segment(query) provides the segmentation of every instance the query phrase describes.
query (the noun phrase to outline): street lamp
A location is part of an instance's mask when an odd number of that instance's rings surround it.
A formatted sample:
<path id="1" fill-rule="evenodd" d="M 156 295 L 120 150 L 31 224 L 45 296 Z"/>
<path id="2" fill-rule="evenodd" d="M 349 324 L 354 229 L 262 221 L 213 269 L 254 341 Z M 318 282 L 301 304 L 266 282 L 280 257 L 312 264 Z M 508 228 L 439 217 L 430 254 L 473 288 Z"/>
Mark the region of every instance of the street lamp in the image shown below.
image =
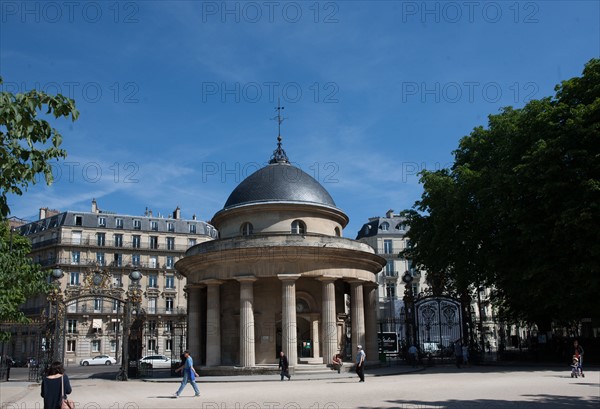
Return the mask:
<path id="1" fill-rule="evenodd" d="M 53 269 L 51 274 L 52 286 L 47 295 L 47 299 L 50 305 L 49 314 L 51 314 L 54 310 L 54 328 L 52 340 L 50 341 L 51 349 L 51 355 L 52 361 L 62 361 L 63 356 L 62 352 L 61 343 L 64 338 L 61 335 L 61 319 L 64 312 L 63 299 L 59 280 L 64 276 L 63 270 L 56 268 Z M 48 340 L 46 340 L 46 344 L 48 344 Z"/>
<path id="2" fill-rule="evenodd" d="M 414 323 L 413 310 L 413 306 L 414 298 L 412 288 L 412 284 L 413 278 L 409 271 L 406 271 L 403 276 L 402 280 L 405 284 L 405 290 L 403 299 L 405 308 L 406 331 L 407 341 L 407 345 L 410 346 L 415 342 L 413 339 L 413 327 Z"/>
<path id="3" fill-rule="evenodd" d="M 121 368 L 119 373 L 117 376 L 117 380 L 128 381 L 129 371 L 129 341 L 131 326 L 131 316 L 134 309 L 137 311 L 142 298 L 142 292 L 139 283 L 142 277 L 142 273 L 136 270 L 130 273 L 129 276 L 130 281 L 126 295 L 125 316 L 125 324 L 123 329 L 122 362 Z"/>

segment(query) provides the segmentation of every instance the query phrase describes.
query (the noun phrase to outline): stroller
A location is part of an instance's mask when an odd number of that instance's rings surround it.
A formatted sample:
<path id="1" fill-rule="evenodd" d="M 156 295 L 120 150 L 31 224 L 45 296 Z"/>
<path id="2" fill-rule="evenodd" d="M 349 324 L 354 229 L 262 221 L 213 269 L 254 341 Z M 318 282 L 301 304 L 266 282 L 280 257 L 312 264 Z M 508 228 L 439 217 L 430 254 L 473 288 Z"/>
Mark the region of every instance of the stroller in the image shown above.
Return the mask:
<path id="1" fill-rule="evenodd" d="M 571 366 L 571 378 L 577 378 L 582 375 L 581 367 L 580 364 L 579 359 L 577 356 L 573 356 L 573 358 Z"/>

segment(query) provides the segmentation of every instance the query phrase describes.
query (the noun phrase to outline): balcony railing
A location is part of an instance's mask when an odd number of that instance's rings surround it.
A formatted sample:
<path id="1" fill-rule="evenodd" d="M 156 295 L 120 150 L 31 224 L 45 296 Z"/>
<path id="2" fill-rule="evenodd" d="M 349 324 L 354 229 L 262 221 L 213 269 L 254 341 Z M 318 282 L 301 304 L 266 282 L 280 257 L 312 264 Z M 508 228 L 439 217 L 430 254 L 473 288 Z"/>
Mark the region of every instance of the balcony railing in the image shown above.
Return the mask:
<path id="1" fill-rule="evenodd" d="M 112 240 L 105 240 L 104 242 L 98 243 L 97 238 L 84 238 L 77 240 L 66 238 L 54 238 L 33 244 L 31 248 L 37 248 L 55 244 L 59 244 L 67 246 L 77 246 L 112 249 L 129 249 L 152 250 L 179 252 L 185 252 L 190 246 L 186 244 L 173 244 L 141 242 L 127 241 L 116 243 Z"/>
<path id="2" fill-rule="evenodd" d="M 60 240 L 59 238 L 54 238 L 50 239 L 34 243 L 32 243 L 32 249 L 37 249 L 57 244 L 61 241 Z"/>
<path id="3" fill-rule="evenodd" d="M 127 260 L 123 260 L 120 262 L 111 262 L 99 263 L 95 257 L 87 258 L 81 258 L 77 261 L 73 261 L 72 259 L 67 257 L 68 258 L 51 258 L 35 261 L 37 263 L 44 267 L 55 265 L 91 266 L 96 265 L 100 265 L 105 267 L 124 268 L 136 269 L 140 268 L 147 269 L 157 269 L 174 270 L 174 266 L 169 266 L 167 263 L 141 262 L 134 263 L 131 259 Z"/>
<path id="4" fill-rule="evenodd" d="M 149 308 L 145 308 L 146 314 L 155 315 L 183 315 L 187 313 L 186 309 L 180 307 L 168 309 L 164 307 L 158 308 L 151 308 L 147 307 Z"/>

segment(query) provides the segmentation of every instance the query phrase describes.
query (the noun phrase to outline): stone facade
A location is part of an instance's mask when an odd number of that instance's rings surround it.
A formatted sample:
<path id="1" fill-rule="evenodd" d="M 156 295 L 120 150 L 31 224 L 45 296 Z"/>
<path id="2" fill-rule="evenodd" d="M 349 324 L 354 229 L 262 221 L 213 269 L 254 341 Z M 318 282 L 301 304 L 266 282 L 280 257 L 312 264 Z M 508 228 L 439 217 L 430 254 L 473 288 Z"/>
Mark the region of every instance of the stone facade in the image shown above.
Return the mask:
<path id="1" fill-rule="evenodd" d="M 91 271 L 102 271 L 110 277 L 105 286 L 115 298 L 123 299 L 129 283 L 128 273 L 137 270 L 143 274 L 140 283 L 143 294 L 141 305 L 146 315 L 142 354 L 159 354 L 170 355 L 173 347 L 173 327 L 186 319 L 188 301 L 184 292 L 185 280 L 173 267 L 189 247 L 216 238 L 218 233 L 214 227 L 203 221 L 181 219 L 179 207 L 169 217 L 153 216 L 149 210 L 142 217 L 100 211 L 94 199 L 90 212 L 67 211 L 63 212 L 40 209 L 40 220 L 19 226 L 17 231 L 32 241 L 31 258 L 45 268 L 62 270 L 64 275 L 58 283 L 64 300 L 74 299 L 65 305 L 64 358 L 67 365 L 79 364 L 80 359 L 100 354 L 106 354 L 121 359 L 120 345 L 123 328 L 123 302 L 101 297 L 76 299 L 80 294 L 84 294 Z M 20 360 L 35 355 L 40 345 L 39 335 L 15 328 L 7 353 Z M 37 319 L 49 308 L 46 300 L 42 298 L 28 301 L 24 309 L 29 317 Z"/>
<path id="2" fill-rule="evenodd" d="M 411 267 L 410 261 L 400 257 L 399 253 L 407 248 L 410 244 L 406 234 L 409 229 L 405 219 L 398 214 L 394 214 L 393 210 L 389 210 L 384 217 L 370 217 L 368 223 L 364 224 L 358 232 L 356 240 L 369 245 L 382 257 L 386 259 L 386 265 L 378 276 L 378 291 L 379 307 L 378 316 L 379 320 L 398 319 L 403 305 L 403 298 L 405 286 L 402 280 L 403 275 L 408 272 L 413 280 L 411 284 L 413 294 L 416 295 L 427 288 L 425 271 L 420 271 Z"/>

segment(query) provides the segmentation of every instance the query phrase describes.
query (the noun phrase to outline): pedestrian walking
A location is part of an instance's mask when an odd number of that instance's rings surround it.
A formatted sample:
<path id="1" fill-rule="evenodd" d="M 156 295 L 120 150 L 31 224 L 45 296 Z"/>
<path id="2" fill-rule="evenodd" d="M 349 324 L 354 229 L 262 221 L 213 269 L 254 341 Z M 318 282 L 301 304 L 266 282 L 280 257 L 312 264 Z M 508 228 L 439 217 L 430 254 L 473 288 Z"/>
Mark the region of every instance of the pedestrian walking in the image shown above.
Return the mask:
<path id="1" fill-rule="evenodd" d="M 463 345 L 462 348 L 462 361 L 465 366 L 469 366 L 469 349 L 467 345 Z"/>
<path id="2" fill-rule="evenodd" d="M 585 376 L 583 372 L 583 360 L 584 350 L 582 346 L 579 343 L 577 339 L 575 339 L 573 343 L 573 353 L 572 355 L 578 359 L 578 362 L 579 372 L 582 377 L 586 377 Z"/>
<path id="3" fill-rule="evenodd" d="M 178 391 L 174 394 L 174 398 L 178 398 L 181 393 L 189 381 L 192 386 L 195 392 L 196 397 L 200 396 L 200 392 L 196 383 L 195 379 L 198 375 L 194 368 L 193 364 L 193 360 L 189 352 L 190 351 L 185 350 L 183 354 L 185 358 L 183 365 L 176 369 L 175 372 L 183 371 L 183 378 L 180 385 Z"/>
<path id="4" fill-rule="evenodd" d="M 364 382 L 364 366 L 366 355 L 364 351 L 363 350 L 361 345 L 357 345 L 358 353 L 357 351 L 356 358 L 356 372 L 360 379 L 359 382 Z"/>
<path id="5" fill-rule="evenodd" d="M 289 362 L 287 356 L 283 353 L 285 352 L 281 351 L 280 354 L 279 364 L 281 380 L 282 381 L 283 381 L 285 376 L 286 378 L 287 376 L 288 380 L 291 380 L 291 377 L 289 373 Z"/>
<path id="6" fill-rule="evenodd" d="M 415 345 L 411 345 L 408 350 L 408 354 L 409 362 L 412 366 L 412 367 L 416 367 L 418 360 L 418 351 Z"/>
<path id="7" fill-rule="evenodd" d="M 64 372 L 64 368 L 61 362 L 57 361 L 52 363 L 48 369 L 45 377 L 43 378 L 41 386 L 41 396 L 44 401 L 44 409 L 61 409 L 63 401 L 67 399 L 66 395 L 71 394 L 72 390 L 68 377 Z"/>
<path id="8" fill-rule="evenodd" d="M 456 340 L 454 344 L 454 351 L 456 362 L 456 364 L 457 368 L 460 368 L 463 360 L 462 351 L 462 346 L 460 340 Z"/>

